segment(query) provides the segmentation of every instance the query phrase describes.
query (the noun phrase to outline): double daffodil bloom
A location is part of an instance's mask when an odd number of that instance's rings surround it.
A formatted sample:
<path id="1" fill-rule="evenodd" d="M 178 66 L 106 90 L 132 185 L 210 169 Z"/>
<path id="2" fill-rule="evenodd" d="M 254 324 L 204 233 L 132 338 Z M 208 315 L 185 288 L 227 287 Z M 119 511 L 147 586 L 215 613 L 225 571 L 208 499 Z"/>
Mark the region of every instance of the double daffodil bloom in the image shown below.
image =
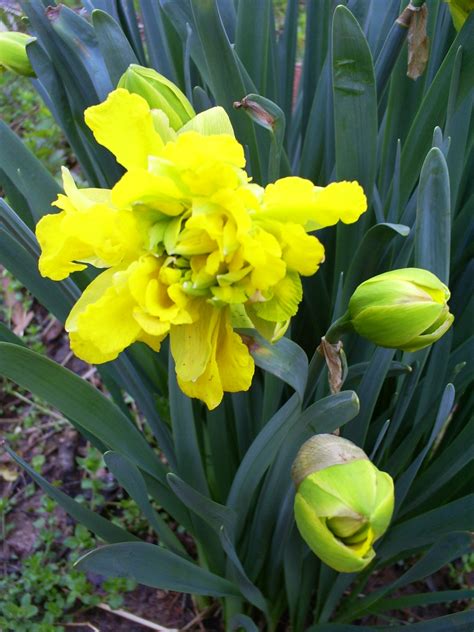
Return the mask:
<path id="1" fill-rule="evenodd" d="M 156 113 L 141 96 L 118 88 L 101 104 L 86 109 L 85 118 L 97 141 L 110 150 L 127 171 L 112 189 L 78 189 L 67 169 L 63 170 L 64 193 L 54 202 L 61 212 L 43 217 L 36 228 L 42 252 L 39 264 L 41 274 L 57 281 L 89 265 L 107 269 L 90 283 L 65 322 L 74 353 L 86 361 L 96 363 L 111 361 L 130 344 L 141 340 L 157 351 L 162 340 L 169 334 L 179 385 L 187 395 L 202 399 L 211 410 L 219 404 L 225 391 L 234 392 L 249 389 L 254 371 L 253 359 L 234 327 L 255 327 L 270 339 L 282 336 L 302 297 L 301 275 L 313 275 L 325 257 L 322 243 L 306 232 L 342 221 L 352 223 L 366 210 L 366 197 L 357 182 L 334 183 L 322 189 L 299 177 L 284 178 L 263 188 L 251 182 L 244 169 L 244 150 L 234 137 L 228 117 L 220 107 L 218 133 L 211 133 L 205 111 L 189 121 L 166 143 L 154 125 L 158 117 L 162 129 L 164 112 Z"/>

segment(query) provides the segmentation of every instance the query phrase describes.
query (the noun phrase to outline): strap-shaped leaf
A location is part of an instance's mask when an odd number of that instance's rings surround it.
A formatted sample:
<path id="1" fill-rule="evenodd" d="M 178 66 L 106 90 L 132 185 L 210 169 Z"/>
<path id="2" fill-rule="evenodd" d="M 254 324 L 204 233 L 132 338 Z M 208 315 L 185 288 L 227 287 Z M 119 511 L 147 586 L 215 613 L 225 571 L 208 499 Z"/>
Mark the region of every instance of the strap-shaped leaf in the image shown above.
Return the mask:
<path id="1" fill-rule="evenodd" d="M 164 482 L 165 468 L 143 436 L 124 413 L 114 404 L 88 383 L 70 371 L 50 360 L 32 351 L 7 343 L 0 343 L 0 374 L 12 380 L 45 400 L 59 410 L 66 416 L 97 437 L 105 444 L 127 456 L 130 460 L 153 476 Z"/>
<path id="2" fill-rule="evenodd" d="M 418 111 L 414 119 L 410 117 L 411 127 L 403 145 L 401 167 L 401 203 L 403 208 L 409 197 L 418 177 L 424 157 L 430 148 L 433 130 L 436 125 L 443 126 L 449 94 L 449 85 L 459 47 L 463 46 L 463 65 L 466 64 L 466 69 L 472 66 L 474 55 L 474 12 L 471 12 L 443 60 L 436 75 L 419 106 Z M 470 98 L 469 93 L 472 88 L 472 78 L 468 79 L 472 73 L 468 71 L 464 74 L 462 87 L 456 98 L 456 110 L 461 107 L 464 100 Z"/>
<path id="3" fill-rule="evenodd" d="M 105 453 L 104 458 L 106 464 L 113 474 L 119 483 L 136 503 L 163 543 L 171 550 L 180 555 L 188 556 L 182 544 L 160 515 L 156 512 L 149 501 L 147 488 L 139 469 L 127 458 L 117 452 L 110 451 Z"/>
<path id="4" fill-rule="evenodd" d="M 246 615 L 241 614 L 237 614 L 232 617 L 230 624 L 230 630 L 235 631 L 241 631 L 242 629 L 246 632 L 259 632 L 259 629 L 255 623 Z"/>
<path id="5" fill-rule="evenodd" d="M 364 447 L 370 422 L 381 390 L 386 376 L 391 364 L 395 351 L 394 349 L 377 348 L 373 355 L 368 368 L 357 390 L 361 405 L 359 414 L 345 427 L 343 435 L 361 447 Z"/>
<path id="6" fill-rule="evenodd" d="M 239 586 L 240 591 L 248 601 L 268 615 L 268 609 L 266 601 L 261 592 L 249 578 L 244 569 L 233 544 L 226 532 L 224 527 L 221 527 L 220 534 L 221 544 L 226 554 L 232 570 L 232 575 L 234 575 L 236 584 Z"/>
<path id="7" fill-rule="evenodd" d="M 397 482 L 396 489 L 396 513 L 400 512 L 400 516 L 407 512 L 403 510 L 403 503 L 413 481 L 431 447 L 438 436 L 451 413 L 455 397 L 455 390 L 452 384 L 447 384 L 441 401 L 433 428 L 429 438 L 415 459 L 402 475 Z"/>
<path id="8" fill-rule="evenodd" d="M 170 414 L 172 422 L 174 443 L 177 465 L 177 472 L 179 476 L 202 494 L 209 495 L 209 491 L 201 457 L 201 452 L 196 431 L 196 422 L 193 411 L 192 401 L 181 390 L 178 386 L 173 358 L 170 352 L 169 357 L 169 392 Z"/>
<path id="9" fill-rule="evenodd" d="M 379 223 L 370 228 L 365 234 L 358 246 L 345 277 L 343 295 L 341 307 L 343 311 L 347 308 L 347 304 L 357 285 L 369 278 L 383 271 L 380 267 L 380 264 L 384 251 L 391 241 L 398 237 L 406 237 L 410 231 L 409 227 L 402 224 Z"/>
<path id="10" fill-rule="evenodd" d="M 447 604 L 454 601 L 472 600 L 474 597 L 474 589 L 462 589 L 460 590 L 450 590 L 422 593 L 407 595 L 402 597 L 382 599 L 375 604 L 371 606 L 371 612 L 381 612 L 389 610 L 403 610 L 409 608 L 434 604 Z"/>
<path id="11" fill-rule="evenodd" d="M 472 517 L 474 510 L 474 494 L 470 494 L 452 502 L 393 526 L 387 532 L 377 552 L 381 559 L 386 560 L 402 555 L 406 557 L 411 552 L 425 548 L 442 536 L 456 530 L 468 530 L 472 528 Z"/>
<path id="12" fill-rule="evenodd" d="M 166 477 L 171 488 L 180 499 L 184 505 L 200 517 L 219 535 L 220 535 L 222 525 L 232 539 L 235 530 L 236 514 L 233 510 L 226 506 L 220 504 L 201 494 L 190 485 L 173 473 L 169 473 Z"/>
<path id="13" fill-rule="evenodd" d="M 356 605 L 343 613 L 338 620 L 343 621 L 351 621 L 363 612 L 368 609 L 380 599 L 400 588 L 407 585 L 423 579 L 428 576 L 433 574 L 454 559 L 461 557 L 470 548 L 471 537 L 469 532 L 454 532 L 445 535 L 435 542 L 428 552 L 404 573 L 401 577 L 377 591 L 373 591 L 370 595 L 358 601 Z"/>
<path id="14" fill-rule="evenodd" d="M 420 268 L 427 269 L 437 276 L 441 281 L 447 284 L 449 279 L 451 229 L 450 187 L 448 169 L 443 153 L 435 146 L 429 151 L 422 168 L 418 191 L 415 242 L 415 265 Z"/>
<path id="15" fill-rule="evenodd" d="M 338 180 L 357 180 L 362 186 L 367 196 L 371 196 L 375 180 L 376 164 L 377 122 L 377 107 L 374 68 L 370 49 L 363 33 L 356 19 L 346 7 L 340 5 L 335 9 L 333 21 L 333 69 L 334 115 L 336 150 L 336 175 Z"/>
<path id="16" fill-rule="evenodd" d="M 0 320 L 0 342 L 5 342 L 18 345 L 24 347 L 26 346 L 24 342 L 20 337 L 16 335 L 4 324 Z"/>
<path id="17" fill-rule="evenodd" d="M 308 362 L 307 357 L 303 350 L 298 345 L 287 338 L 282 338 L 277 342 L 273 344 L 269 342 L 254 330 L 241 330 L 249 339 L 249 349 L 256 365 L 287 383 L 295 390 L 301 401 L 303 398 L 306 384 L 308 369 Z"/>
<path id="18" fill-rule="evenodd" d="M 36 221 L 45 213 L 50 212 L 50 205 L 57 197 L 61 190 L 59 186 L 43 165 L 4 122 L 0 120 L 0 175 L 3 170 L 19 191 L 27 199 L 34 220 Z"/>
<path id="19" fill-rule="evenodd" d="M 38 473 L 25 461 L 6 445 L 5 448 L 7 452 L 31 477 L 43 490 L 46 494 L 56 501 L 69 515 L 92 531 L 100 538 L 109 543 L 115 543 L 138 540 L 138 538 L 132 534 L 99 515 L 73 499 L 56 487 L 52 485 Z"/>
<path id="20" fill-rule="evenodd" d="M 75 564 L 79 569 L 93 572 L 109 577 L 125 577 L 132 578 L 142 584 L 161 589 L 202 595 L 221 596 L 239 596 L 239 591 L 231 582 L 208 571 L 163 548 L 147 543 L 125 543 L 105 546 L 88 553 L 79 559 Z"/>
<path id="21" fill-rule="evenodd" d="M 116 86 L 121 76 L 126 70 L 130 64 L 138 64 L 138 60 L 127 38 L 122 30 L 112 16 L 105 12 L 100 10 L 94 10 L 92 13 L 92 21 L 95 32 L 97 36 L 97 41 L 111 80 L 112 86 Z"/>

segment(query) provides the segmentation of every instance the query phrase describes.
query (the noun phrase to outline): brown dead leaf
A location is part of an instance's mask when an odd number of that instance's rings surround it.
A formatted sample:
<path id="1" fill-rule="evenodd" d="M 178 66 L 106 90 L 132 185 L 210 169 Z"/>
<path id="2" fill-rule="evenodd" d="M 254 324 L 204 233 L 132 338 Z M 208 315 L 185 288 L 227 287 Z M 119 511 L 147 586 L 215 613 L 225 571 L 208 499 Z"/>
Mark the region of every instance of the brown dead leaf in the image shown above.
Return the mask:
<path id="1" fill-rule="evenodd" d="M 343 368 L 341 356 L 342 350 L 342 342 L 340 341 L 335 344 L 332 344 L 326 341 L 323 336 L 318 350 L 325 358 L 328 370 L 328 377 L 330 389 L 332 394 L 340 393 L 343 381 Z"/>
<path id="2" fill-rule="evenodd" d="M 428 10 L 426 4 L 423 4 L 418 10 L 414 11 L 410 21 L 407 38 L 408 42 L 408 57 L 407 76 L 414 80 L 423 74 L 427 64 L 429 56 L 429 40 L 426 29 L 427 25 Z"/>
<path id="3" fill-rule="evenodd" d="M 18 336 L 22 336 L 30 323 L 34 316 L 34 312 L 25 310 L 21 303 L 17 302 L 13 306 L 11 314 L 11 319 L 13 326 L 12 332 Z"/>

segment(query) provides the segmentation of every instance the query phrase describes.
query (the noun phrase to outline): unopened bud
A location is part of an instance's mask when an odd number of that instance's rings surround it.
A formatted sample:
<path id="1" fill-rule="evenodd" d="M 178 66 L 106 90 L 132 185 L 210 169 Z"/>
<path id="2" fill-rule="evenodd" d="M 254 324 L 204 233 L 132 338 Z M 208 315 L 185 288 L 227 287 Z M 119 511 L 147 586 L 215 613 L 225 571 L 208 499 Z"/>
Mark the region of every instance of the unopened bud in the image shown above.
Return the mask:
<path id="1" fill-rule="evenodd" d="M 321 434 L 310 438 L 301 448 L 292 467 L 292 475 L 297 489 L 294 508 L 296 523 L 301 535 L 311 549 L 324 563 L 340 572 L 358 572 L 365 568 L 376 555 L 372 545 L 387 529 L 392 516 L 394 504 L 394 487 L 392 478 L 386 473 L 378 470 L 363 451 L 347 439 L 333 435 Z"/>

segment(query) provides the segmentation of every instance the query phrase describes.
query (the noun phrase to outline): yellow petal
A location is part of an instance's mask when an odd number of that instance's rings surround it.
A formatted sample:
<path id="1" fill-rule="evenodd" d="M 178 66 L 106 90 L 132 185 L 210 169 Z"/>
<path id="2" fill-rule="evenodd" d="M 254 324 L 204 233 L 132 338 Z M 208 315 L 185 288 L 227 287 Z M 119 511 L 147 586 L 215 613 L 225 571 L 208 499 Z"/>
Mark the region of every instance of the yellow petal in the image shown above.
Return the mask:
<path id="1" fill-rule="evenodd" d="M 206 338 L 210 348 L 210 353 L 206 353 L 206 363 L 204 369 L 199 376 L 189 380 L 183 378 L 184 372 L 180 362 L 180 370 L 176 367 L 179 386 L 188 396 L 198 398 L 205 402 L 209 409 L 213 409 L 218 406 L 222 399 L 224 391 L 235 392 L 249 389 L 254 371 L 254 362 L 241 338 L 232 329 L 230 313 L 228 309 L 217 309 L 202 302 L 199 322 L 206 320 L 208 327 L 206 334 Z M 176 362 L 176 331 L 180 327 L 171 327 L 171 348 Z M 210 310 L 215 314 L 211 320 Z M 194 350 L 191 341 L 189 348 Z"/>
<path id="2" fill-rule="evenodd" d="M 76 355 L 89 362 L 97 363 L 112 360 L 122 351 L 139 337 L 141 330 L 140 326 L 133 316 L 133 311 L 136 304 L 124 277 L 127 272 L 117 272 L 112 269 L 100 274 L 85 290 L 68 317 L 65 327 L 70 334 L 71 346 Z"/>
<path id="3" fill-rule="evenodd" d="M 253 308 L 256 314 L 262 319 L 277 322 L 285 321 L 295 315 L 303 295 L 301 281 L 297 272 L 288 272 L 284 278 L 271 288 L 272 297 L 269 301 L 253 303 Z"/>
<path id="4" fill-rule="evenodd" d="M 109 149 L 115 156 L 118 162 L 128 169 L 135 167 L 147 169 L 149 155 L 159 155 L 163 147 L 163 143 L 160 136 L 155 130 L 152 117 L 148 103 L 139 95 L 130 93 L 124 89 L 117 89 L 109 94 L 106 101 L 98 105 L 90 107 L 84 113 L 86 123 L 93 132 L 97 142 Z"/>
<path id="5" fill-rule="evenodd" d="M 172 178 L 164 175 L 156 175 L 143 169 L 131 169 L 118 181 L 112 190 L 112 199 L 117 208 L 131 208 L 140 205 L 168 216 L 176 216 L 184 211 L 185 195 Z"/>
<path id="6" fill-rule="evenodd" d="M 218 135 L 204 136 L 196 132 L 187 132 L 179 135 L 176 141 L 167 143 L 161 155 L 179 170 L 181 180 L 193 195 L 208 196 L 223 188 L 237 188 L 242 181 L 243 177 L 241 170 L 245 163 L 243 148 L 232 136 L 224 134 Z"/>
<path id="7" fill-rule="evenodd" d="M 170 334 L 171 351 L 175 361 L 176 372 L 180 380 L 184 382 L 195 382 L 206 370 L 213 351 L 213 339 L 218 322 L 219 310 L 203 300 L 199 306 L 199 318 L 197 322 L 172 327 Z"/>
<path id="8" fill-rule="evenodd" d="M 141 253 L 143 239 L 138 231 L 136 220 L 130 211 L 119 211 L 103 204 L 97 204 L 76 212 L 62 212 L 44 216 L 37 224 L 36 235 L 42 251 L 39 261 L 40 273 L 54 280 L 64 279 L 72 272 L 85 269 L 84 263 L 90 263 L 98 267 L 107 267 L 128 263 Z"/>
<path id="9" fill-rule="evenodd" d="M 297 271 L 300 275 L 309 276 L 313 274 L 318 270 L 319 266 L 324 260 L 324 247 L 315 236 L 308 235 L 303 227 L 299 224 L 278 222 L 273 220 L 267 220 L 260 223 L 265 230 L 272 233 L 278 240 L 282 249 L 282 258 L 289 270 Z"/>
<path id="10" fill-rule="evenodd" d="M 336 224 L 339 220 L 347 224 L 356 222 L 359 218 L 367 209 L 367 199 L 361 186 L 355 181 L 351 182 L 344 181 L 340 182 L 334 182 L 323 188 L 317 187 L 314 215 L 310 217 L 309 228 L 311 230 Z"/>
<path id="11" fill-rule="evenodd" d="M 267 186 L 264 193 L 263 204 L 263 210 L 255 215 L 257 219 L 271 219 L 301 224 L 307 230 L 313 230 L 334 224 L 341 220 L 345 223 L 354 223 L 367 208 L 367 201 L 361 186 L 356 182 L 340 182 L 332 183 L 325 188 L 315 187 L 311 181 L 297 177 L 287 177 Z"/>
<path id="12" fill-rule="evenodd" d="M 51 204 L 65 210 L 79 211 L 84 210 L 95 204 L 111 204 L 111 189 L 87 188 L 83 188 L 79 189 L 76 185 L 72 175 L 66 167 L 61 167 L 63 187 L 65 195 L 60 194 L 57 200 Z"/>
<path id="13" fill-rule="evenodd" d="M 254 372 L 254 362 L 247 347 L 242 341 L 241 337 L 232 330 L 230 310 L 225 309 L 221 315 L 219 336 L 216 357 L 223 390 L 227 392 L 234 392 L 245 391 L 249 389 L 251 384 Z"/>

